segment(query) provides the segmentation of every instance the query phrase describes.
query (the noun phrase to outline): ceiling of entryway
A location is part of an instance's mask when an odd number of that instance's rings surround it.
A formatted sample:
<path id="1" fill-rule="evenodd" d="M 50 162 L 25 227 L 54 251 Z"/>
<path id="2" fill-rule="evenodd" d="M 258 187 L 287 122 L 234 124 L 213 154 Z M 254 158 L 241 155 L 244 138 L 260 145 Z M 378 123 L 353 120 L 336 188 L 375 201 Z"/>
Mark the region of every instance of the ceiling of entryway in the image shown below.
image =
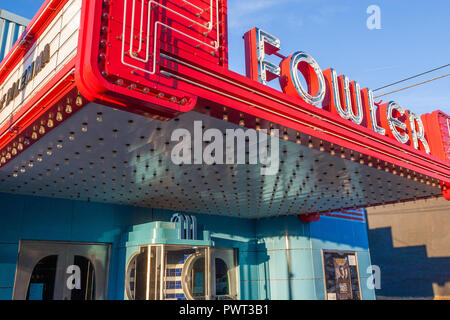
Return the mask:
<path id="1" fill-rule="evenodd" d="M 280 169 L 277 175 L 261 176 L 262 164 L 206 165 L 176 165 L 171 160 L 171 152 L 176 142 L 170 142 L 171 133 L 178 128 L 193 128 L 193 121 L 203 121 L 204 129 L 217 128 L 223 131 L 228 128 L 238 128 L 234 124 L 195 112 L 190 112 L 168 122 L 151 119 L 92 103 L 53 130 L 6 165 L 0 168 L 0 192 L 149 207 L 248 218 L 258 218 L 282 215 L 294 215 L 407 200 L 442 195 L 438 185 L 427 184 L 353 161 L 326 152 L 280 139 Z"/>

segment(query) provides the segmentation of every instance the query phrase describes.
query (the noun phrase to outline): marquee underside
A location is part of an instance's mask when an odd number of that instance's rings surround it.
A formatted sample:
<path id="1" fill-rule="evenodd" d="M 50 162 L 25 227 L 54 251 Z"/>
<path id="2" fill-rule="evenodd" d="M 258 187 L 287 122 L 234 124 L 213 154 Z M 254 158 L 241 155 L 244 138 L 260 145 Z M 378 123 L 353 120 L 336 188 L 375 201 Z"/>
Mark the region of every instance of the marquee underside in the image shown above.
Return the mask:
<path id="1" fill-rule="evenodd" d="M 171 160 L 171 151 L 177 142 L 170 142 L 171 133 L 178 128 L 192 129 L 194 121 L 203 121 L 204 129 L 217 128 L 224 132 L 228 128 L 239 128 L 234 124 L 195 112 L 190 112 L 168 122 L 151 119 L 96 104 L 90 103 L 22 153 L 8 164 L 0 168 L 0 192 L 158 208 L 246 218 L 256 218 L 324 212 L 339 209 L 413 200 L 442 195 L 438 184 L 432 185 L 404 177 L 334 155 L 288 141 L 280 140 L 280 169 L 277 175 L 261 176 L 262 164 L 206 165 L 176 165 Z M 82 132 L 83 124 L 87 125 L 87 132 Z M 101 122 L 95 120 L 101 112 Z"/>

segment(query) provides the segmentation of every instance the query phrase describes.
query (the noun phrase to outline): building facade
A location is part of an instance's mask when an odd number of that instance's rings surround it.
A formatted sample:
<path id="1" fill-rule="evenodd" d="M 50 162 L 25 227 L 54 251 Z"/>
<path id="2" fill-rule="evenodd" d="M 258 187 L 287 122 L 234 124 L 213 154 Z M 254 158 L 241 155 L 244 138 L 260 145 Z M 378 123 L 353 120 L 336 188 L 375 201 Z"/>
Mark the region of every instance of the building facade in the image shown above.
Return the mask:
<path id="1" fill-rule="evenodd" d="M 125 288 L 134 280 L 126 279 L 129 263 L 142 246 L 153 244 L 169 244 L 173 249 L 190 251 L 189 247 L 210 246 L 215 249 L 234 249 L 236 256 L 229 262 L 226 258 L 228 278 L 226 286 L 233 290 L 224 289 L 223 271 L 217 273 L 215 297 L 223 299 L 305 299 L 309 300 L 335 298 L 335 289 L 326 288 L 325 273 L 330 274 L 323 262 L 326 252 L 341 252 L 356 257 L 355 264 L 357 274 L 354 278 L 351 299 L 375 299 L 374 290 L 367 287 L 367 280 L 369 275 L 366 271 L 371 264 L 365 222 L 348 218 L 360 215 L 344 213 L 344 217 L 323 217 L 319 222 L 304 223 L 297 217 L 290 217 L 254 220 L 194 214 L 198 224 L 198 234 L 207 234 L 198 240 L 180 240 L 177 235 L 160 239 L 152 235 L 153 222 L 166 222 L 171 229 L 176 224 L 169 221 L 175 212 L 164 210 L 50 198 L 2 194 L 2 224 L 0 249 L 1 299 L 11 299 L 15 289 L 16 299 L 20 290 L 28 291 L 28 299 L 43 299 L 59 285 L 53 280 L 59 268 L 65 272 L 69 264 L 54 265 L 51 272 L 40 270 L 37 266 L 48 257 L 54 255 L 49 244 L 64 246 L 68 243 L 86 245 L 92 243 L 109 245 L 109 255 L 105 263 L 107 270 L 99 268 L 95 271 L 98 278 L 106 275 L 107 289 L 102 294 L 99 287 L 96 292 L 104 298 L 122 300 L 136 297 Z M 41 252 L 33 265 L 22 265 L 18 256 L 20 246 L 27 246 L 27 239 L 34 243 L 45 242 L 46 249 Z M 181 280 L 176 280 L 168 272 L 161 285 L 166 287 L 162 299 L 187 298 L 183 290 L 171 290 L 170 284 L 181 286 Z M 73 292 L 83 291 L 93 293 L 86 289 L 90 281 L 86 270 L 82 269 L 82 290 L 73 289 L 71 298 L 80 297 Z M 17 273 L 22 268 L 27 268 L 31 274 L 21 284 Z M 93 261 L 101 258 L 92 254 L 85 255 Z M 182 297 L 171 296 L 172 291 L 183 293 Z M 205 287 L 201 291 L 204 300 Z M 166 268 L 170 270 L 169 262 Z"/>
<path id="2" fill-rule="evenodd" d="M 5 10 L 0 10 L 0 60 L 3 60 L 10 50 L 16 41 L 21 35 L 25 29 L 29 22 L 29 20 L 9 12 Z"/>
<path id="3" fill-rule="evenodd" d="M 247 76 L 228 70 L 227 1 L 147 1 L 47 0 L 0 66 L 0 298 L 26 300 L 69 299 L 80 300 L 107 299 L 313 299 L 346 300 L 375 299 L 373 269 L 369 249 L 365 210 L 355 208 L 439 197 L 449 198 L 450 171 L 447 158 L 448 116 L 439 111 L 420 117 L 392 102 L 382 106 L 377 114 L 372 92 L 329 69 L 322 72 L 315 59 L 301 51 L 282 58 L 279 67 L 263 58 L 282 50 L 278 39 L 255 27 L 245 35 Z M 264 84 L 279 77 L 283 90 L 276 90 Z M 299 74 L 304 76 L 309 88 L 300 85 Z"/>
<path id="4" fill-rule="evenodd" d="M 382 206 L 367 209 L 368 215 L 368 231 L 372 262 L 380 267 L 382 277 L 380 290 L 376 290 L 378 299 L 450 299 L 450 250 L 449 246 L 450 240 L 448 231 L 450 206 L 448 202 L 442 199 L 418 201 L 404 204 Z"/>

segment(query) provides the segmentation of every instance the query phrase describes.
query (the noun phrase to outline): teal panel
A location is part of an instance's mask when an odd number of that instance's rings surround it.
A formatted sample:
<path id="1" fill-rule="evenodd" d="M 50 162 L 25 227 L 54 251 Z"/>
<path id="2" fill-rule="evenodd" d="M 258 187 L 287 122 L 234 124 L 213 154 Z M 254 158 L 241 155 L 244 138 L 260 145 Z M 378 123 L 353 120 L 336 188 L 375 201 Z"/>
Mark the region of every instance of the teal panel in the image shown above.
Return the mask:
<path id="1" fill-rule="evenodd" d="M 259 287 L 259 281 L 242 281 L 241 279 L 240 286 L 240 295 L 239 299 L 242 300 L 260 300 Z"/>
<path id="2" fill-rule="evenodd" d="M 305 224 L 300 225 L 302 229 L 302 233 L 297 235 L 298 234 L 289 234 L 289 245 L 290 249 L 303 249 L 308 248 L 308 250 L 311 246 L 311 243 L 309 235 L 309 226 Z"/>
<path id="3" fill-rule="evenodd" d="M 107 242 L 109 243 L 119 241 L 122 231 L 119 227 L 116 227 L 116 213 L 115 207 L 110 205 L 97 203 L 90 203 L 78 201 L 73 201 L 73 215 L 71 227 L 71 239 L 78 242 L 81 238 L 83 241 L 102 242 Z"/>
<path id="4" fill-rule="evenodd" d="M 286 250 L 277 250 L 275 251 L 268 251 L 267 253 L 269 257 L 269 275 L 271 280 L 276 279 L 288 279 L 288 268 L 286 258 Z"/>
<path id="5" fill-rule="evenodd" d="M 291 272 L 291 279 L 314 279 L 315 277 L 314 273 L 313 264 L 312 254 L 311 250 L 290 250 Z"/>
<path id="6" fill-rule="evenodd" d="M 0 287 L 14 287 L 14 280 L 17 261 L 18 255 L 18 244 L 6 244 L 2 243 L 0 246 Z"/>
<path id="7" fill-rule="evenodd" d="M 319 249 L 315 249 L 311 251 L 313 268 L 314 270 L 314 277 L 317 279 L 323 279 L 323 268 L 322 251 Z"/>
<path id="8" fill-rule="evenodd" d="M 266 250 L 280 250 L 280 249 L 284 250 L 286 247 L 286 239 L 284 235 L 282 236 L 276 236 L 260 238 L 257 242 L 264 245 Z"/>
<path id="9" fill-rule="evenodd" d="M 375 291 L 374 289 L 369 289 L 367 285 L 367 278 L 362 278 L 361 281 L 361 289 L 362 299 L 365 300 L 376 300 L 376 296 Z"/>
<path id="10" fill-rule="evenodd" d="M 24 197 L 24 206 L 21 224 L 21 238 L 32 240 L 36 239 L 43 240 L 54 240 L 71 241 L 71 235 L 72 201 L 57 199 L 30 197 Z"/>
<path id="11" fill-rule="evenodd" d="M 258 272 L 259 263 L 257 259 L 257 255 L 256 252 L 239 252 L 240 273 L 240 277 L 241 281 L 255 280 L 259 279 L 259 270 Z"/>
<path id="12" fill-rule="evenodd" d="M 258 288 L 259 298 L 257 299 L 262 300 L 269 300 L 271 295 L 270 294 L 270 280 L 266 279 L 262 279 L 259 281 L 255 282 L 255 286 L 257 283 Z"/>
<path id="13" fill-rule="evenodd" d="M 288 221 L 284 218 L 268 218 L 266 219 L 257 220 L 256 225 L 256 237 L 259 238 L 284 237 L 288 229 Z"/>
<path id="14" fill-rule="evenodd" d="M 315 299 L 318 300 L 325 300 L 325 286 L 324 279 L 322 278 L 318 279 L 316 279 L 314 280 L 315 288 Z"/>
<path id="15" fill-rule="evenodd" d="M 294 300 L 314 300 L 316 299 L 315 288 L 315 282 L 312 278 L 311 280 L 292 280 L 289 282 L 291 293 L 291 299 Z"/>
<path id="16" fill-rule="evenodd" d="M 111 253 L 109 277 L 108 296 L 109 299 L 120 300 L 124 299 L 124 291 L 125 273 L 127 261 L 125 255 L 125 248 L 118 248 L 117 245 L 113 245 L 112 248 Z"/>
<path id="17" fill-rule="evenodd" d="M 270 258 L 267 251 L 258 251 L 257 253 L 258 273 L 258 279 L 265 280 L 271 279 L 270 278 L 270 270 L 273 265 L 272 266 L 273 261 Z"/>
<path id="18" fill-rule="evenodd" d="M 357 255 L 358 259 L 358 265 L 360 281 L 360 285 L 361 289 L 362 299 L 367 300 L 374 300 L 375 298 L 375 290 L 373 289 L 369 289 L 367 282 L 370 275 L 370 274 L 367 273 L 367 269 L 371 264 L 370 254 L 369 251 L 359 251 Z"/>
<path id="19" fill-rule="evenodd" d="M 12 300 L 13 290 L 12 286 L 11 288 L 0 288 L 0 300 Z"/>
<path id="20" fill-rule="evenodd" d="M 273 300 L 289 300 L 292 298 L 292 294 L 293 288 L 292 288 L 287 280 L 271 280 L 269 284 L 270 284 L 270 299 Z"/>
<path id="21" fill-rule="evenodd" d="M 286 249 L 286 236 L 288 236 L 289 241 L 288 245 L 292 249 L 310 248 L 310 244 L 309 225 L 302 223 L 298 217 L 281 217 L 283 218 L 271 219 L 262 219 L 257 222 L 257 230 L 256 235 L 259 243 L 265 243 L 267 250 Z"/>
<path id="22" fill-rule="evenodd" d="M 0 193 L 1 212 L 0 215 L 0 242 L 18 242 L 20 238 L 21 224 L 22 220 L 23 210 L 24 203 L 20 196 L 13 195 Z"/>
<path id="23" fill-rule="evenodd" d="M 358 262 L 358 267 L 360 275 L 361 276 L 368 276 L 370 275 L 366 273 L 367 269 L 371 264 L 370 255 L 368 251 L 359 251 L 357 252 Z"/>

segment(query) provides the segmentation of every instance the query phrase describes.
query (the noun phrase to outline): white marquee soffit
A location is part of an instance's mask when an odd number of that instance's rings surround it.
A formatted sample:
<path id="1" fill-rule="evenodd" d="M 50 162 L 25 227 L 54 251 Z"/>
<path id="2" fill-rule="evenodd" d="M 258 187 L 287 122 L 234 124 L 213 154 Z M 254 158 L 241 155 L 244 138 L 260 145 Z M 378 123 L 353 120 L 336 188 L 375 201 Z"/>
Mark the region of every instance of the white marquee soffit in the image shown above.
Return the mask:
<path id="1" fill-rule="evenodd" d="M 217 128 L 223 131 L 228 128 L 238 128 L 236 125 L 195 112 L 190 112 L 168 122 L 162 122 L 96 104 L 90 103 L 6 165 L 0 168 L 0 192 L 158 208 L 246 218 L 258 218 L 319 212 L 336 209 L 441 195 L 439 188 L 406 178 L 291 142 L 280 140 L 280 171 L 274 176 L 261 176 L 261 165 L 175 165 L 171 160 L 171 150 L 177 142 L 170 142 L 171 133 L 177 128 L 193 128 L 193 121 L 203 120 L 204 129 Z M 102 122 L 96 120 L 98 113 L 102 113 Z M 87 132 L 82 131 L 83 123 L 87 123 Z M 37 161 L 42 154 L 42 162 Z"/>

